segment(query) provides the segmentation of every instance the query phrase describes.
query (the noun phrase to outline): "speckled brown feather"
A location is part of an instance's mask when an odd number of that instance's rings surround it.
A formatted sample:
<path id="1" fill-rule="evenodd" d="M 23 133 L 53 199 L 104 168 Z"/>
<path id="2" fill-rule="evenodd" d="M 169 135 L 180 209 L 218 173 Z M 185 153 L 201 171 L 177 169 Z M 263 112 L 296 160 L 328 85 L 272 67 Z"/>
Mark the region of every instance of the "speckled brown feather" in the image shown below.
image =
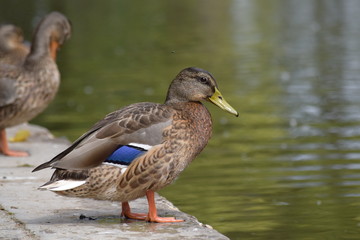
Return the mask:
<path id="1" fill-rule="evenodd" d="M 172 125 L 165 129 L 163 133 L 163 143 L 153 148 L 146 154 L 142 156 L 129 166 L 125 173 L 123 174 L 117 190 L 122 192 L 133 199 L 144 196 L 147 190 L 157 191 L 171 183 L 203 149 L 206 145 L 211 135 L 211 128 L 212 124 L 210 115 L 206 108 L 200 103 L 187 103 L 179 104 L 176 108 L 180 107 L 181 111 L 177 110 L 173 117 L 173 121 Z"/>

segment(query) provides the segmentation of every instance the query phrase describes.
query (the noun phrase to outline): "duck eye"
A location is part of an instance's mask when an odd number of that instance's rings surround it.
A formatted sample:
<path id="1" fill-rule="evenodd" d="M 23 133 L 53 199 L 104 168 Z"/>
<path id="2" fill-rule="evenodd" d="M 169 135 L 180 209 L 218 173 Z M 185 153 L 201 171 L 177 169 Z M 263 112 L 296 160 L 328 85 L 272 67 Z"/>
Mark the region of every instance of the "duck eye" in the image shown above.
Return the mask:
<path id="1" fill-rule="evenodd" d="M 198 80 L 199 82 L 204 84 L 208 84 L 208 79 L 205 77 L 199 77 Z"/>

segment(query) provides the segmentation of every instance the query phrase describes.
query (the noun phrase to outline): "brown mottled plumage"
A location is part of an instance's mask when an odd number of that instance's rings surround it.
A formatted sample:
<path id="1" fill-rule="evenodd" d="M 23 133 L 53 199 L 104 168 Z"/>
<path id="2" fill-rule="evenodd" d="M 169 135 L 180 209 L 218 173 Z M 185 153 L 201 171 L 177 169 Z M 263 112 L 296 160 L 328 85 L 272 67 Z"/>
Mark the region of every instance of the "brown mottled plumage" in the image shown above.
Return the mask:
<path id="1" fill-rule="evenodd" d="M 0 27 L 0 64 L 19 65 L 23 63 L 25 59 L 29 52 L 29 47 L 24 44 L 23 34 L 21 29 L 13 25 L 9 24 L 2 24 Z"/>
<path id="2" fill-rule="evenodd" d="M 210 113 L 200 101 L 209 100 L 221 108 L 237 116 L 237 112 L 225 101 L 218 90 L 215 80 L 207 71 L 196 68 L 188 68 L 181 71 L 171 83 L 166 100 L 164 104 L 150 103 L 149 102 L 133 104 L 109 114 L 95 125 L 68 148 L 50 161 L 38 166 L 34 171 L 49 167 L 56 168 L 51 180 L 40 188 L 48 189 L 65 196 L 94 198 L 94 199 L 120 201 L 122 202 L 122 215 L 130 218 L 143 219 L 154 222 L 174 222 L 183 221 L 172 218 L 162 218 L 157 216 L 154 200 L 154 192 L 159 190 L 171 183 L 202 150 L 206 145 L 211 136 L 212 124 Z M 151 146 L 145 153 L 137 157 L 127 166 L 121 165 L 115 166 L 106 164 L 107 157 L 120 147 L 136 144 Z M 144 196 L 148 197 L 149 209 L 149 214 L 131 213 L 128 201 Z M 65 188 L 68 183 L 75 184 Z"/>
<path id="3" fill-rule="evenodd" d="M 59 46 L 63 44 L 71 35 L 71 25 L 67 18 L 63 15 L 57 12 L 52 12 L 43 18 L 36 28 L 33 39 L 30 52 L 21 65 L 15 66 L 4 64 L 0 65 L 0 152 L 6 155 L 13 156 L 27 156 L 28 154 L 24 152 L 15 152 L 8 149 L 5 131 L 5 128 L 29 121 L 45 109 L 55 96 L 59 86 L 60 80 L 60 75 L 56 63 L 56 52 Z"/>

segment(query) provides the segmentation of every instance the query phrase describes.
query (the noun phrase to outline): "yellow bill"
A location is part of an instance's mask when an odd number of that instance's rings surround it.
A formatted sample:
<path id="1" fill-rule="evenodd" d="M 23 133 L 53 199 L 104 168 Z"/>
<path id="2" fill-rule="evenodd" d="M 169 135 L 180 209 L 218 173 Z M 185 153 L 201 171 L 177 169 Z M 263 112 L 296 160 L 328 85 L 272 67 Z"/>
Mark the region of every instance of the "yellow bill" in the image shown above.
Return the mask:
<path id="1" fill-rule="evenodd" d="M 223 110 L 228 112 L 236 116 L 237 117 L 239 116 L 238 112 L 229 104 L 226 101 L 222 96 L 220 92 L 217 88 L 215 88 L 215 92 L 209 99 L 212 103 L 219 107 Z"/>

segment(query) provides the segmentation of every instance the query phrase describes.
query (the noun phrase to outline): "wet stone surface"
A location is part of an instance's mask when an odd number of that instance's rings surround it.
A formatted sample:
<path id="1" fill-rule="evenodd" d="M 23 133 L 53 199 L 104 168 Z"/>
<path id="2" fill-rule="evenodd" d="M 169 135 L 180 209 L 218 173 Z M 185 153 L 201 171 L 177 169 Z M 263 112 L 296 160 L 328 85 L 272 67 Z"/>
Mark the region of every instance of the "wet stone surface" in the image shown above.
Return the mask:
<path id="1" fill-rule="evenodd" d="M 31 130 L 31 136 L 26 142 L 16 143 L 11 143 L 10 147 L 15 150 L 24 150 L 29 152 L 31 156 L 26 158 L 0 156 L 0 239 L 229 239 L 213 229 L 198 222 L 196 218 L 180 211 L 163 197 L 157 195 L 156 200 L 159 216 L 173 216 L 186 221 L 181 223 L 149 223 L 141 221 L 131 220 L 120 217 L 121 204 L 117 202 L 101 201 L 86 199 L 70 198 L 59 196 L 49 191 L 41 191 L 36 188 L 46 182 L 50 177 L 53 170 L 47 169 L 34 173 L 30 173 L 34 167 L 50 159 L 69 145 L 69 141 L 62 139 L 54 139 L 46 129 L 32 125 L 22 125 L 8 130 L 8 135 L 12 136 L 19 129 L 27 129 Z M 147 200 L 142 198 L 129 203 L 134 212 L 147 212 Z"/>

